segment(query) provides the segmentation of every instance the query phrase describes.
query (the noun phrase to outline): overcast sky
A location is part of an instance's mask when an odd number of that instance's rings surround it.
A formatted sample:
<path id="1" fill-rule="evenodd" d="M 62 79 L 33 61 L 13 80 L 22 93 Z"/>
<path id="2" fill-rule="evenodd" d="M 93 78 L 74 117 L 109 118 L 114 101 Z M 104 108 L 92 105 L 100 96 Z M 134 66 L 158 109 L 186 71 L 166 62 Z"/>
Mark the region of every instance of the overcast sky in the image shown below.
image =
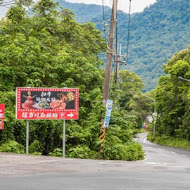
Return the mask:
<path id="1" fill-rule="evenodd" d="M 141 12 L 145 9 L 144 8 L 150 5 L 155 3 L 157 1 L 155 0 L 131 0 L 132 4 L 131 5 L 131 12 L 133 13 L 137 12 Z M 102 0 L 64 0 L 68 2 L 78 3 L 95 4 L 102 5 Z M 129 0 L 118 0 L 118 9 L 122 10 L 127 13 L 128 13 L 129 9 Z M 113 0 L 104 0 L 104 4 L 109 6 L 113 6 L 112 5 Z"/>

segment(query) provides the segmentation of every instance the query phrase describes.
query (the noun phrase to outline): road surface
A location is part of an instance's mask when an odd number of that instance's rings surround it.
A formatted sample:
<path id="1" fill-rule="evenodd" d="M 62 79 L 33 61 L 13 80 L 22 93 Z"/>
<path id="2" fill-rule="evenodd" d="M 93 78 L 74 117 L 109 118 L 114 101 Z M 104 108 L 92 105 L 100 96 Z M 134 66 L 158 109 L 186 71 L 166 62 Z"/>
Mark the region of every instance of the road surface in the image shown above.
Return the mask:
<path id="1" fill-rule="evenodd" d="M 146 154 L 145 160 L 136 162 L 116 161 L 94 160 L 72 159 L 68 159 L 40 156 L 33 156 L 21 155 L 6 153 L 0 153 L 0 190 L 77 190 L 190 190 L 190 150 L 185 150 L 156 145 L 147 141 L 145 133 L 139 135 L 138 141 L 142 144 Z"/>

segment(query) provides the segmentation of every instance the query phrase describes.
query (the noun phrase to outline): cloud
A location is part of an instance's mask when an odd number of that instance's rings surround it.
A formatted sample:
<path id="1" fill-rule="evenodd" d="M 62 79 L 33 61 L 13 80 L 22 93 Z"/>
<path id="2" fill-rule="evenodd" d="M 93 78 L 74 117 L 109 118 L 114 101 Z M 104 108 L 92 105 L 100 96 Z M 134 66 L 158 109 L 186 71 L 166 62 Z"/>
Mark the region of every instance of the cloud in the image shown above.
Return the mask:
<path id="1" fill-rule="evenodd" d="M 142 12 L 146 6 L 147 7 L 150 6 L 150 5 L 155 3 L 158 0 L 132 0 L 131 3 L 132 3 L 131 10 L 132 13 L 138 12 Z M 65 1 L 73 3 L 78 3 L 95 4 L 102 5 L 102 0 L 65 0 Z M 129 0 L 118 0 L 118 9 L 122 10 L 127 13 L 128 13 L 129 7 Z M 110 6 L 111 8 L 113 0 L 103 0 L 105 5 Z"/>

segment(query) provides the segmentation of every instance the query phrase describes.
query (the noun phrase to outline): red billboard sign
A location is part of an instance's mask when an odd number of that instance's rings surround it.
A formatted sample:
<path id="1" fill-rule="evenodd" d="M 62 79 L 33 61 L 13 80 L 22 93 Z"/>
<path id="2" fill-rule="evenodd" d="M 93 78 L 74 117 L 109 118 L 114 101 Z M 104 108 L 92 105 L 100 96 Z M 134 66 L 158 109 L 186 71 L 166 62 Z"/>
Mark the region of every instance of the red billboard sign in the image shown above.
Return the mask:
<path id="1" fill-rule="evenodd" d="M 78 119 L 79 101 L 79 89 L 73 88 L 32 88 L 29 87 L 25 88 L 17 88 L 16 93 L 16 119 L 32 120 L 47 119 L 74 120 Z"/>
<path id="2" fill-rule="evenodd" d="M 4 121 L 5 109 L 5 105 L 4 104 L 0 104 L 0 130 L 3 130 L 4 128 Z"/>

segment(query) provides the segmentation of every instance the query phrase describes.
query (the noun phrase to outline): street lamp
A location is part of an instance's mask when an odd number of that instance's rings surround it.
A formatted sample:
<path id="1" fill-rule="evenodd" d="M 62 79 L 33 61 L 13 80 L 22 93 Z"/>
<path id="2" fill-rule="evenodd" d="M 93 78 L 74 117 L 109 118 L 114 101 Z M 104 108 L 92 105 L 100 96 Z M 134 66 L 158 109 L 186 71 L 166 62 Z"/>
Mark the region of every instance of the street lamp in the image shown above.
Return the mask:
<path id="1" fill-rule="evenodd" d="M 190 80 L 182 77 L 181 76 L 177 78 L 190 82 Z"/>
<path id="2" fill-rule="evenodd" d="M 150 99 L 154 102 L 154 115 L 153 113 L 154 122 L 153 135 L 155 139 L 156 132 L 155 127 L 157 114 L 156 111 L 156 102 L 153 98 L 142 94 L 142 96 L 143 96 Z"/>

